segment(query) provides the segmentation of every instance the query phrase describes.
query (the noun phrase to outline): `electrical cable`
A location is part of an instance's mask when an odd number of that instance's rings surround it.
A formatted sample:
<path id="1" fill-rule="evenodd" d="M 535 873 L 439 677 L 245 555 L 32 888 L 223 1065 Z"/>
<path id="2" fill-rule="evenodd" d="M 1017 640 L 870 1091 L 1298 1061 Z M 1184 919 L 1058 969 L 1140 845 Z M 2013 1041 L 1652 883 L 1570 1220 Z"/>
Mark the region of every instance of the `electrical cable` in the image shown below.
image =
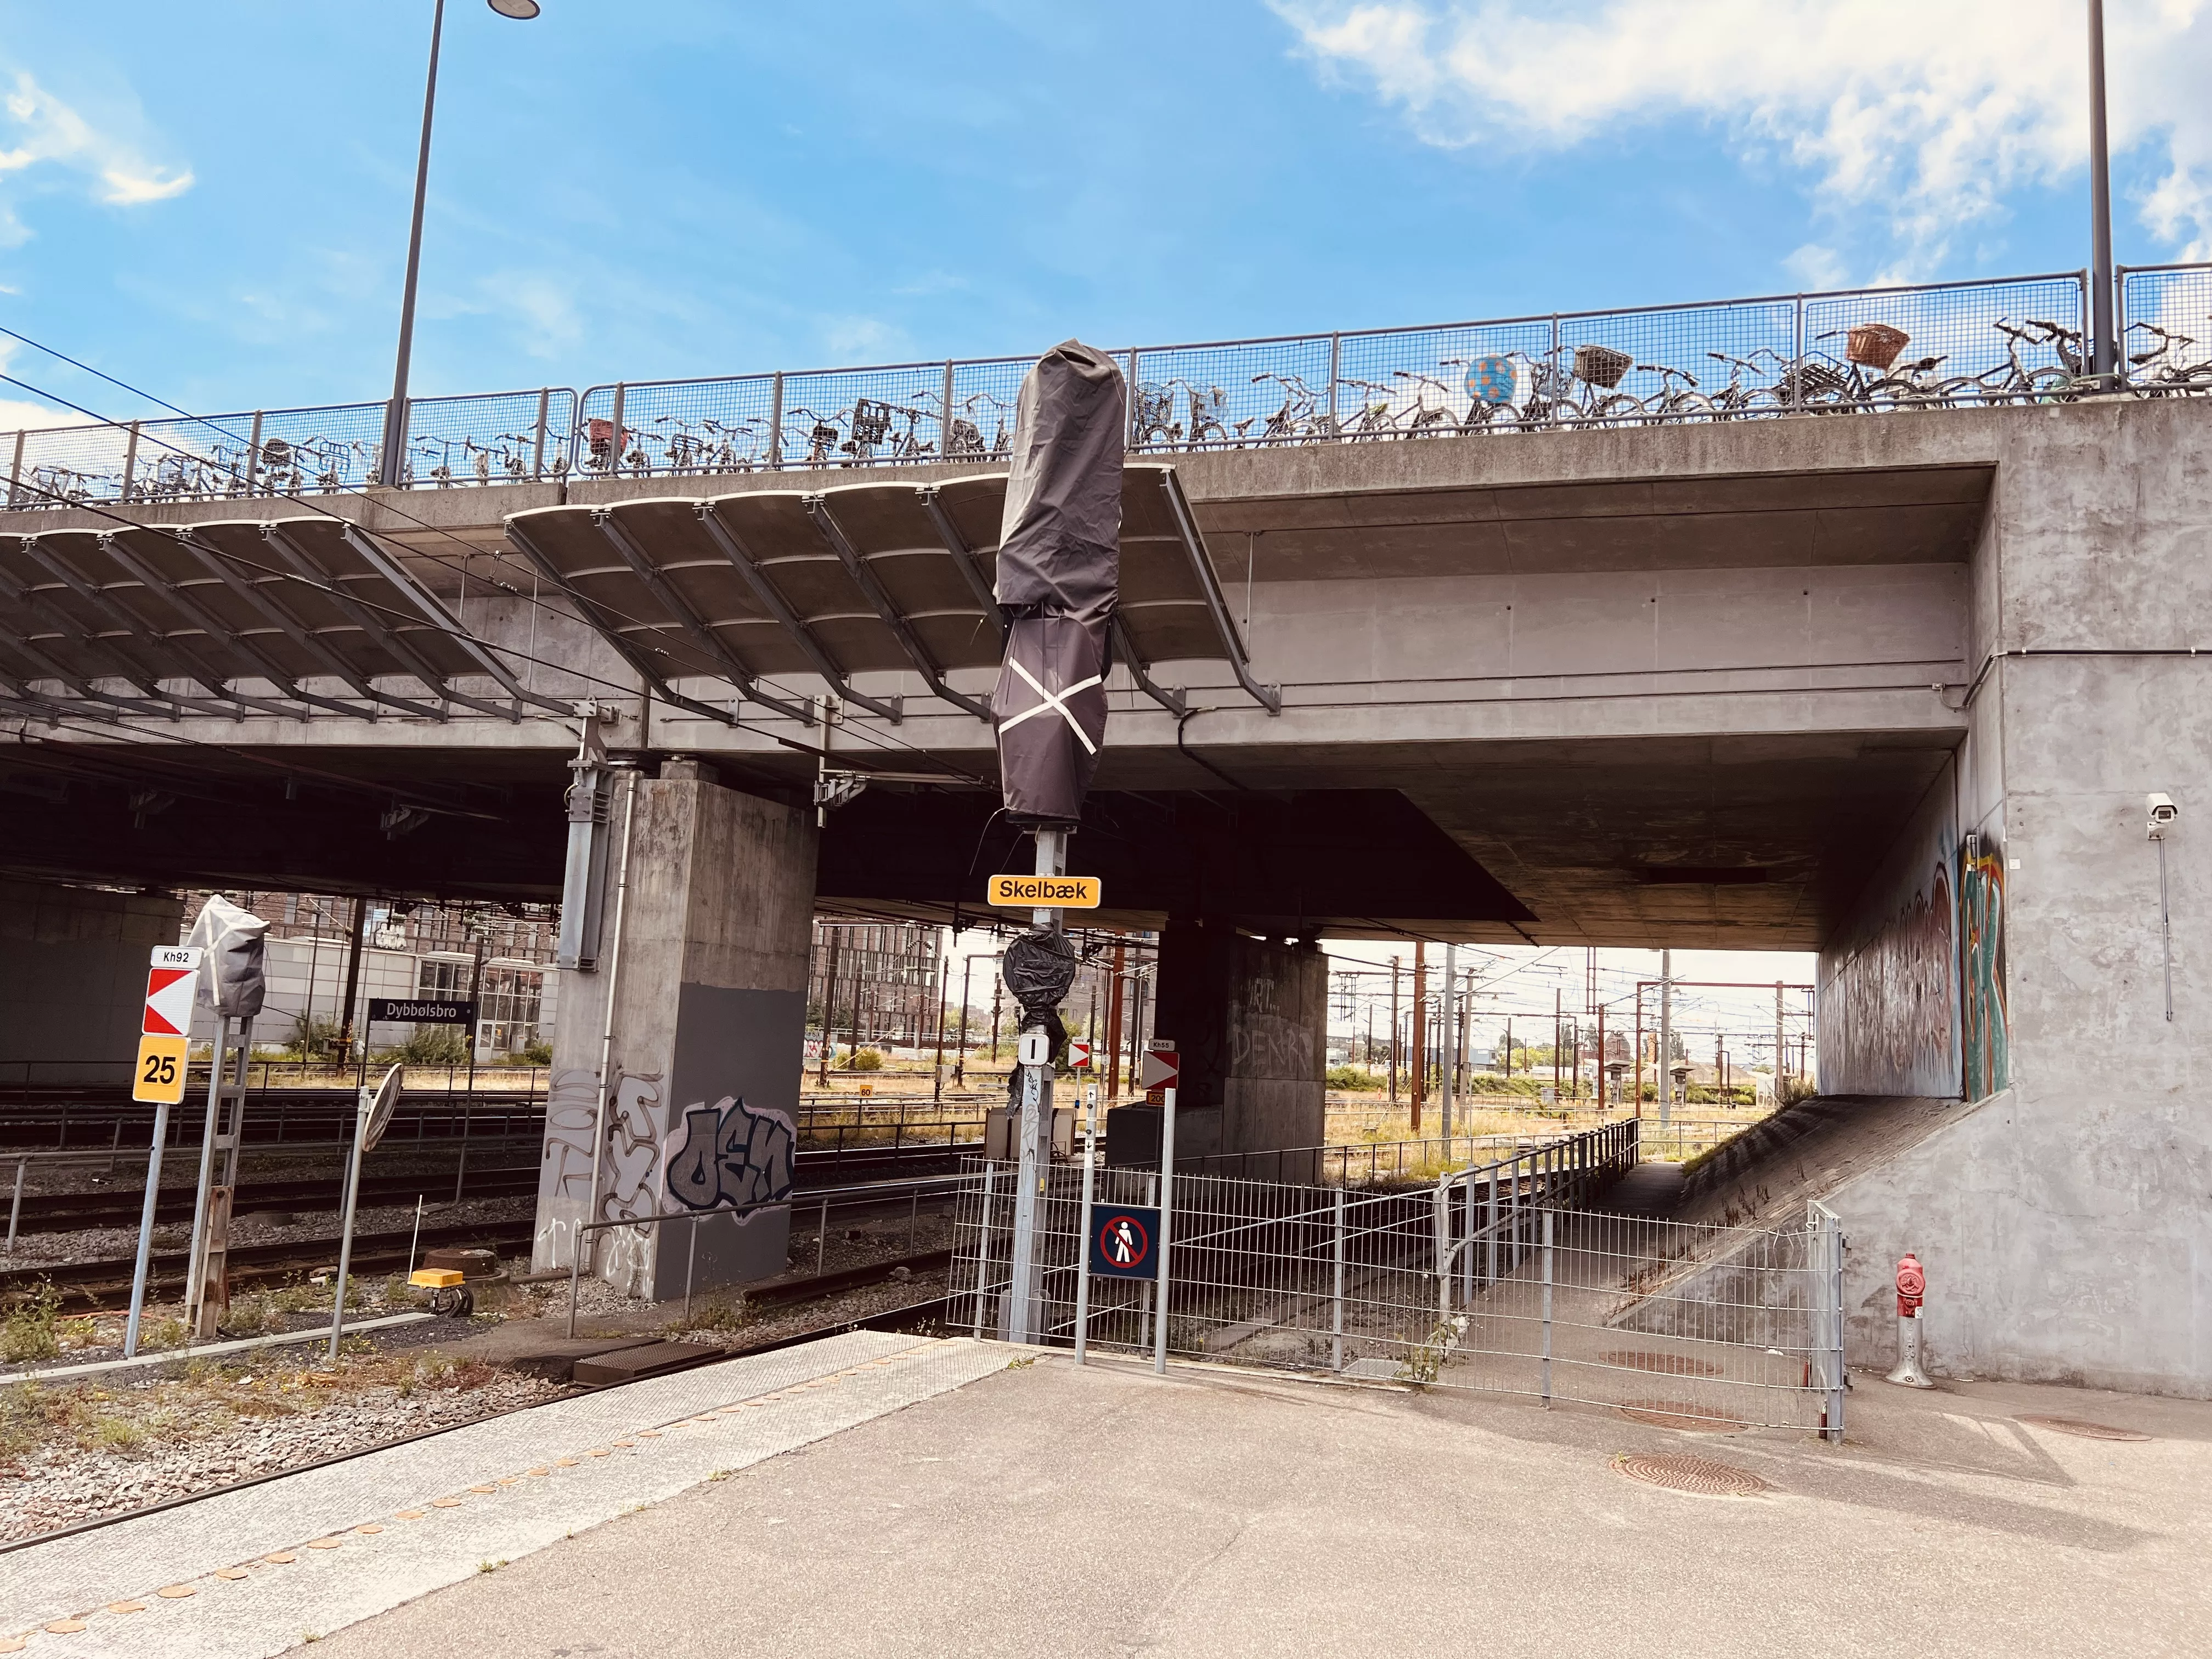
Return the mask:
<path id="1" fill-rule="evenodd" d="M 447 527 L 432 523 L 391 501 L 371 497 L 366 485 L 340 484 L 337 492 L 366 500 L 377 499 L 378 505 L 406 522 L 448 539 L 464 550 L 464 562 L 458 564 L 418 546 L 410 550 L 414 554 L 459 575 L 465 585 L 472 574 L 465 560 L 485 556 L 531 576 L 534 584 L 541 573 L 501 549 L 483 549 L 466 541 Z M 146 400 L 250 447 L 250 442 L 208 417 L 191 415 L 170 403 L 19 332 L 0 326 L 0 332 Z M 76 411 L 104 426 L 119 429 L 125 424 L 57 393 L 2 372 L 0 380 Z M 281 499 L 368 534 L 374 533 L 313 499 L 291 491 L 271 489 L 267 499 Z M 875 718 L 862 713 L 848 714 L 848 722 L 867 721 L 873 738 L 942 764 L 934 755 L 885 731 L 874 730 Z M 549 605 L 535 592 L 526 593 L 514 585 L 495 579 L 478 577 L 537 609 L 565 617 L 565 614 Z M 24 485 L 18 481 L 16 487 L 27 489 L 68 506 L 98 510 L 94 503 L 77 501 L 36 484 Z M 659 633 L 654 624 L 596 600 L 593 607 L 615 618 Z M 154 443 L 204 465 L 208 460 L 156 434 L 147 434 Z M 756 676 L 756 682 L 787 698 L 797 699 L 803 695 L 766 677 Z M 247 487 L 251 499 L 251 481 L 234 466 L 216 461 L 216 471 Z M 696 671 L 708 678 L 726 679 L 716 666 L 695 664 Z M 954 780 L 984 785 L 986 781 L 964 774 L 954 774 Z M 564 582 L 558 585 L 573 599 L 577 598 Z M 138 525 L 138 528 L 151 530 L 158 526 Z M 588 680 L 595 677 L 577 675 Z"/>
<path id="2" fill-rule="evenodd" d="M 404 623 L 418 623 L 420 618 L 359 595 L 345 594 L 286 568 L 266 565 L 231 550 L 210 546 L 209 553 L 257 574 L 277 577 Z M 639 695 L 640 690 L 564 663 L 557 663 L 482 637 L 456 622 L 459 636 L 471 643 L 515 660 L 554 670 L 626 696 Z M 29 489 L 64 506 L 91 514 L 127 528 L 166 534 L 172 527 L 147 524 L 125 516 L 100 503 L 77 501 L 35 483 L 18 483 L 18 488 Z M 794 739 L 732 714 L 726 717 L 732 727 L 750 732 L 785 748 L 819 759 L 827 757 L 828 750 Z M 987 787 L 987 781 L 971 774 L 949 769 L 946 781 Z M 941 766 L 949 764 L 915 745 L 900 744 Z"/>

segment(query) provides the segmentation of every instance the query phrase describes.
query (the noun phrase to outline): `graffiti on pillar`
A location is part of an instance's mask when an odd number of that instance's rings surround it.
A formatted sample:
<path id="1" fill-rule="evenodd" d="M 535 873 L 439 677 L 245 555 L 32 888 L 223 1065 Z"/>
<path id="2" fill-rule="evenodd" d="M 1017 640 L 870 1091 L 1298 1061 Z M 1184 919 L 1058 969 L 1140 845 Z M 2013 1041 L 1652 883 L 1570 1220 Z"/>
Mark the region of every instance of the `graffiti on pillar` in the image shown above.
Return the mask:
<path id="1" fill-rule="evenodd" d="M 725 1097 L 713 1106 L 698 1103 L 685 1109 L 684 1139 L 669 1155 L 665 1190 L 674 1203 L 696 1211 L 779 1200 L 790 1196 L 795 1127 L 790 1116 L 780 1111 L 751 1108 L 740 1097 Z"/>
<path id="2" fill-rule="evenodd" d="M 542 1197 L 570 1200 L 581 1208 L 589 1205 L 593 1134 L 598 1097 L 598 1078 L 592 1071 L 581 1068 L 569 1068 L 556 1073 L 550 1081 L 540 1191 Z"/>
<path id="3" fill-rule="evenodd" d="M 2008 1080 L 2008 1024 L 2005 994 L 2003 857 L 2001 847 L 1987 836 L 1972 838 L 1960 859 L 1960 900 L 1965 1096 L 1977 1101 L 2007 1087 Z"/>
<path id="4" fill-rule="evenodd" d="M 658 1074 L 638 1074 L 619 1073 L 609 1113 L 605 1184 L 599 1218 L 609 1221 L 639 1220 L 656 1213 L 653 1181 L 659 1168 L 663 1136 L 659 1116 L 661 1093 Z"/>

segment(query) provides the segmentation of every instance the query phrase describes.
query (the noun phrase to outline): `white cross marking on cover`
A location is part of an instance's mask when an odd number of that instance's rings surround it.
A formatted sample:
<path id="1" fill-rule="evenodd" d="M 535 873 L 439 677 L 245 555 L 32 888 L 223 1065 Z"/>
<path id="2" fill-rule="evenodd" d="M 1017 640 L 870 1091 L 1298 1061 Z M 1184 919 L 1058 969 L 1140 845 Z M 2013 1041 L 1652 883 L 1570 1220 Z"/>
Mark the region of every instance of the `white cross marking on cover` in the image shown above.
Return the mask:
<path id="1" fill-rule="evenodd" d="M 1103 675 L 1094 675 L 1068 686 L 1060 694 L 1050 693 L 1020 661 L 1009 658 L 1007 664 L 1044 701 L 1001 722 L 997 730 L 1002 733 L 1030 717 L 1051 709 L 1058 711 L 1089 752 L 1095 755 L 1098 750 L 1063 700 L 1094 685 L 1103 685 Z"/>

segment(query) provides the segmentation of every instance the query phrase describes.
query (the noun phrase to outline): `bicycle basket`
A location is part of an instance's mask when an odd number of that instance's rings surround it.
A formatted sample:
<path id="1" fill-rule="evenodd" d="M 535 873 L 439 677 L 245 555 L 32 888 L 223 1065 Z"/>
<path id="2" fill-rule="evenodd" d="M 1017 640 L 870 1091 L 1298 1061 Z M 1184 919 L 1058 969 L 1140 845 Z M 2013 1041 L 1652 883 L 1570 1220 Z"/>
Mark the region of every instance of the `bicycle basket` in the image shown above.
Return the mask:
<path id="1" fill-rule="evenodd" d="M 1847 358 L 1853 363 L 1887 372 L 1909 341 L 1910 335 L 1894 327 L 1882 323 L 1869 323 L 1851 326 L 1847 337 Z"/>
<path id="2" fill-rule="evenodd" d="M 1576 376 L 1590 385 L 1607 389 L 1617 387 L 1634 362 L 1630 355 L 1601 345 L 1583 344 L 1574 349 L 1573 368 Z"/>

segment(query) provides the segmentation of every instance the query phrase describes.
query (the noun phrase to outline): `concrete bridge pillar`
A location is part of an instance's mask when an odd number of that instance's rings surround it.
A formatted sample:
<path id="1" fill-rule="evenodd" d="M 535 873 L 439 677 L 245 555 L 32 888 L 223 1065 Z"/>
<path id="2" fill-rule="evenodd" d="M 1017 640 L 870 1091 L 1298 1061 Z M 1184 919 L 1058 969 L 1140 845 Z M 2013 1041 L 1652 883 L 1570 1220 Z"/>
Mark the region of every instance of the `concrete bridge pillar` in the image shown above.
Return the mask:
<path id="1" fill-rule="evenodd" d="M 592 970 L 562 970 L 533 1259 L 537 1271 L 568 1267 L 580 1222 L 687 1215 L 780 1197 L 788 1191 L 801 1073 L 817 832 L 811 812 L 723 787 L 710 766 L 678 759 L 616 787 L 601 946 Z M 660 1300 L 684 1296 L 688 1270 L 697 1290 L 773 1275 L 786 1267 L 790 1212 L 775 1208 L 603 1231 L 586 1264 L 626 1292 Z"/>
<path id="2" fill-rule="evenodd" d="M 122 893 L 42 882 L 0 879 L 0 1082 L 117 1084 L 127 1080 L 137 1048 L 150 950 L 179 942 L 181 903 L 172 895 Z"/>
<path id="3" fill-rule="evenodd" d="M 1221 921 L 1170 921 L 1162 938 L 1156 1032 L 1176 1042 L 1182 1058 L 1177 1152 L 1185 1156 L 1207 1150 L 1206 1114 L 1218 1113 L 1218 1151 L 1249 1152 L 1317 1146 L 1324 1140 L 1328 966 L 1316 942 L 1285 943 L 1251 937 Z"/>

